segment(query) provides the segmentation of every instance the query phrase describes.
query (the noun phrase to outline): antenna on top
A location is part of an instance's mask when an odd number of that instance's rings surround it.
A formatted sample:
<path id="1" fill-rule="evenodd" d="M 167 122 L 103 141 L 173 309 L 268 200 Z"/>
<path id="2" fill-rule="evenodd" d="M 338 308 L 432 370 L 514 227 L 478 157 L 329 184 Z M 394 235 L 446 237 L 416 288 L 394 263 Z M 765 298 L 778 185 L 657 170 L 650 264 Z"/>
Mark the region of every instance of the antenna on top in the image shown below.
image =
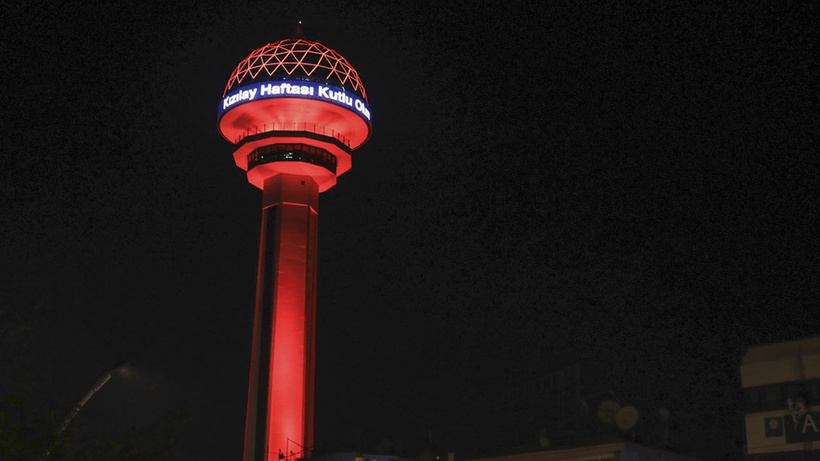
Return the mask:
<path id="1" fill-rule="evenodd" d="M 298 19 L 296 28 L 291 38 L 296 39 L 304 39 L 306 38 L 302 30 L 302 21 Z"/>

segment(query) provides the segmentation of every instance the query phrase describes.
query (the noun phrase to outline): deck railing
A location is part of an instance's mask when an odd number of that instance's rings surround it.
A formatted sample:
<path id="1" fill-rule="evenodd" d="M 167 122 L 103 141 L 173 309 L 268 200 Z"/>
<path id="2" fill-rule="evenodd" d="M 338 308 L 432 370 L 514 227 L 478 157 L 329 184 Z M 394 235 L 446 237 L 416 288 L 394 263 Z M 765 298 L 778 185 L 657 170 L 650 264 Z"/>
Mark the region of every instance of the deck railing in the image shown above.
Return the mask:
<path id="1" fill-rule="evenodd" d="M 301 123 L 293 122 L 291 123 L 282 123 L 264 124 L 261 126 L 250 127 L 237 136 L 234 143 L 238 143 L 249 136 L 276 131 L 304 131 L 325 136 L 333 137 L 348 147 L 350 147 L 350 140 L 340 132 L 335 131 L 335 129 L 311 123 Z"/>

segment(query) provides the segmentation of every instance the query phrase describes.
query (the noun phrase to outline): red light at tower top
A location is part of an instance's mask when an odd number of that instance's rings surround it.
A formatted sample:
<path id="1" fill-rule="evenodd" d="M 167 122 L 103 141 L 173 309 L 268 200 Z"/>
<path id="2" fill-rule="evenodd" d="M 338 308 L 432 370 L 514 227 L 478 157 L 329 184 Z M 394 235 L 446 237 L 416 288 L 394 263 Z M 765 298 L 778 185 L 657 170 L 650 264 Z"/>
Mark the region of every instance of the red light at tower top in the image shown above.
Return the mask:
<path id="1" fill-rule="evenodd" d="M 249 182 L 263 190 L 263 210 L 244 451 L 244 461 L 265 461 L 309 457 L 313 442 L 314 377 L 318 195 L 336 184 L 336 178 L 351 168 L 352 152 L 369 140 L 372 124 L 366 93 L 357 72 L 339 53 L 317 42 L 295 38 L 264 45 L 240 62 L 230 77 L 218 109 L 218 128 L 223 136 L 236 146 L 233 154 L 236 165 L 246 171 Z"/>

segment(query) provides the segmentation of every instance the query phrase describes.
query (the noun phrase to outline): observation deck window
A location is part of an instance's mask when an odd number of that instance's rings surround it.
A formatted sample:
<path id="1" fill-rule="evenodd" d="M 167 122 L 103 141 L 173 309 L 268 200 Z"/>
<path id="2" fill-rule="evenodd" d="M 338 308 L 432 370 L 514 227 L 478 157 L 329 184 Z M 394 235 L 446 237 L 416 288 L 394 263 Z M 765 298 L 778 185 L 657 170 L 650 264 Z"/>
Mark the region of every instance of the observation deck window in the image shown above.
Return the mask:
<path id="1" fill-rule="evenodd" d="M 261 147 L 256 149 L 248 155 L 248 170 L 262 164 L 280 161 L 299 161 L 314 164 L 322 167 L 330 171 L 335 174 L 337 167 L 337 160 L 335 156 L 326 150 L 305 144 L 294 143 L 292 144 L 277 144 Z"/>

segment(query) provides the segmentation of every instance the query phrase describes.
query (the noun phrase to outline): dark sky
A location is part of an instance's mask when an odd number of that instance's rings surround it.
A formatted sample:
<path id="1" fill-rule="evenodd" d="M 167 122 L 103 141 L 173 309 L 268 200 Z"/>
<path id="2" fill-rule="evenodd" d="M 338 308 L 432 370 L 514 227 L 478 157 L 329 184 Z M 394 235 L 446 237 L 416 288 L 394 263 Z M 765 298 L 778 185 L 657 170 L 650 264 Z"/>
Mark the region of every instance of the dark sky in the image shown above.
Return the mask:
<path id="1" fill-rule="evenodd" d="M 296 20 L 304 20 L 306 36 L 342 53 L 358 71 L 365 84 L 374 119 L 373 138 L 354 154 L 354 167 L 321 197 L 318 311 L 317 440 L 325 449 L 372 448 L 382 439 L 400 440 L 407 454 L 416 457 L 430 431 L 442 451 L 457 446 L 446 434 L 488 410 L 497 391 L 577 362 L 604 389 L 647 414 L 668 407 L 675 423 L 678 449 L 694 453 L 732 449 L 743 434 L 739 363 L 748 346 L 817 335 L 820 288 L 820 159 L 816 20 L 818 7 L 789 2 L 753 2 L 742 5 L 685 5 L 679 2 L 337 2 L 332 5 L 248 1 L 208 7 L 193 2 L 79 5 L 32 2 L 5 8 L 1 18 L 3 140 L 0 172 L 0 409 L 40 431 L 35 416 L 50 409 L 61 416 L 114 362 L 129 360 L 137 374 L 112 380 L 77 416 L 78 444 L 95 433 L 149 425 L 170 413 L 182 422 L 172 459 L 236 459 L 241 455 L 262 195 L 233 163 L 231 146 L 216 131 L 216 108 L 233 67 L 253 50 L 291 35 Z"/>

